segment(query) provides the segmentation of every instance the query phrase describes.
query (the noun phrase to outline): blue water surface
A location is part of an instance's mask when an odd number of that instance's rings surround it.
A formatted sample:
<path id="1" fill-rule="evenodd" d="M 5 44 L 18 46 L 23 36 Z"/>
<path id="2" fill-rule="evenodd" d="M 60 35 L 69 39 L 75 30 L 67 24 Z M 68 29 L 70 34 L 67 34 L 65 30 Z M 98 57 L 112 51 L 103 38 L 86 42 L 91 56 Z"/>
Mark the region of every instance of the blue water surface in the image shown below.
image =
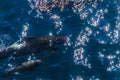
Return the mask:
<path id="1" fill-rule="evenodd" d="M 0 74 L 1 74 L 6 70 L 22 62 L 33 59 L 41 59 L 43 62 L 43 64 L 39 66 L 34 70 L 29 71 L 21 72 L 20 73 L 16 72 L 7 77 L 2 78 L 0 76 L 0 80 L 52 80 L 120 80 L 120 39 L 119 41 L 120 35 L 120 1 L 118 0 L 101 0 L 101 2 L 97 2 L 87 3 L 82 0 L 81 4 L 75 6 L 69 5 L 62 9 L 58 8 L 51 8 L 46 11 L 42 10 L 40 5 L 38 4 L 41 0 L 0 0 L 0 49 L 3 49 L 22 39 L 22 37 L 29 36 L 36 36 L 34 37 L 45 36 L 53 35 L 60 36 L 68 36 L 69 38 L 69 42 L 62 45 L 58 46 L 58 49 L 53 54 L 48 57 L 43 57 L 51 52 L 48 51 L 50 50 L 46 50 L 37 54 L 31 54 L 18 57 L 11 60 L 10 57 L 6 58 L 7 59 L 0 60 Z M 44 1 L 48 1 L 50 0 L 42 0 Z"/>

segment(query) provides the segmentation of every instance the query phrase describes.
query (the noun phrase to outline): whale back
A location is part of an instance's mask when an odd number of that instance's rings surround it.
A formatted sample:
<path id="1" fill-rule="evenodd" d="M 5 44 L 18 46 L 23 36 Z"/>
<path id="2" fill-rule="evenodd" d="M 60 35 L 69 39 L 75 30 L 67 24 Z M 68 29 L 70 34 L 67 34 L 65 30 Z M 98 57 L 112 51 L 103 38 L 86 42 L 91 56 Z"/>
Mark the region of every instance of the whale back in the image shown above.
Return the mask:
<path id="1" fill-rule="evenodd" d="M 35 37 L 24 37 L 23 39 L 25 42 L 29 42 L 37 38 Z"/>
<path id="2" fill-rule="evenodd" d="M 67 38 L 66 36 L 45 36 L 41 37 L 25 37 L 24 40 L 25 42 L 33 46 L 36 45 L 43 45 L 56 44 L 61 44 L 65 42 Z"/>

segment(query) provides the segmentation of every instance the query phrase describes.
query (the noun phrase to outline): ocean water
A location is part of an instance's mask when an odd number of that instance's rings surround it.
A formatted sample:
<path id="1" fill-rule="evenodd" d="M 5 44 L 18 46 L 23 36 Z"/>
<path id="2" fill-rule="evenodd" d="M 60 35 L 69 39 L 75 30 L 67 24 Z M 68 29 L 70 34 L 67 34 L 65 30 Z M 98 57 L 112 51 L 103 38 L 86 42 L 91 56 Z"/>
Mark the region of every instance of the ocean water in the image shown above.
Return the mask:
<path id="1" fill-rule="evenodd" d="M 43 64 L 39 66 L 35 69 L 30 71 L 19 72 L 11 73 L 11 75 L 6 77 L 0 77 L 0 80 L 28 80 L 26 79 L 33 80 L 120 80 L 120 39 L 119 41 L 120 35 L 120 0 L 101 0 L 101 2 L 94 2 L 90 3 L 84 2 L 84 0 L 79 0 L 82 1 L 81 3 L 74 6 L 70 5 L 66 6 L 62 9 L 58 7 L 52 8 L 52 7 L 47 10 L 44 10 L 41 5 L 40 7 L 40 1 L 42 0 L 0 0 L 0 49 L 6 48 L 8 47 L 14 43 L 22 39 L 22 37 L 29 36 L 36 36 L 34 37 L 50 35 L 67 36 L 69 37 L 69 42 L 62 45 L 58 46 L 58 49 L 52 54 L 48 57 L 44 57 L 44 56 L 50 54 L 49 50 L 46 50 L 37 54 L 32 53 L 28 55 L 18 57 L 11 60 L 11 57 L 5 58 L 7 59 L 0 60 L 0 74 L 1 74 L 6 70 L 22 62 L 33 59 L 41 59 L 43 62 Z M 46 1 L 51 1 L 49 0 L 43 0 Z"/>

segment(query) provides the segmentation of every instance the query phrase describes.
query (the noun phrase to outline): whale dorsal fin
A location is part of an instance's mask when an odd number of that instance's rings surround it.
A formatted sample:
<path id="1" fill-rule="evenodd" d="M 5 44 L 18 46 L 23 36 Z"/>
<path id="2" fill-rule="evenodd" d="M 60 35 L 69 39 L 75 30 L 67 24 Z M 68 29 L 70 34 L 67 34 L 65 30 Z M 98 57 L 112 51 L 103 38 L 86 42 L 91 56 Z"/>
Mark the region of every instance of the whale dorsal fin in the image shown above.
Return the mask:
<path id="1" fill-rule="evenodd" d="M 24 37 L 23 39 L 24 41 L 29 43 L 30 42 L 35 39 L 37 38 L 35 37 Z"/>

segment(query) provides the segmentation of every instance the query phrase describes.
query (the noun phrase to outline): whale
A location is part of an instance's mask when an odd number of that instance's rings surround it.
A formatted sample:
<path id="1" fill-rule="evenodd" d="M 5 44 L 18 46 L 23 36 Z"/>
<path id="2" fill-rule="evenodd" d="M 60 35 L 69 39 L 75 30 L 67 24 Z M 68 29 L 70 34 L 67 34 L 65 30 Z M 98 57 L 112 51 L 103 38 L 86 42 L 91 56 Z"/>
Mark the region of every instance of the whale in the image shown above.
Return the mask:
<path id="1" fill-rule="evenodd" d="M 38 59 L 34 60 L 30 60 L 22 63 L 11 68 L 5 71 L 1 76 L 2 77 L 6 77 L 11 75 L 12 73 L 17 72 L 21 72 L 30 71 L 37 68 L 38 66 L 42 64 L 42 61 Z"/>
<path id="2" fill-rule="evenodd" d="M 33 53 L 33 54 L 41 52 L 41 51 L 50 49 L 51 51 L 53 49 L 54 50 L 56 45 L 63 44 L 63 43 L 68 41 L 68 37 L 66 36 L 44 36 L 40 37 L 24 37 L 22 40 L 22 42 L 17 42 L 11 45 L 11 46 L 0 51 L 0 59 L 3 59 L 9 56 L 11 56 L 15 57 L 27 54 Z"/>

